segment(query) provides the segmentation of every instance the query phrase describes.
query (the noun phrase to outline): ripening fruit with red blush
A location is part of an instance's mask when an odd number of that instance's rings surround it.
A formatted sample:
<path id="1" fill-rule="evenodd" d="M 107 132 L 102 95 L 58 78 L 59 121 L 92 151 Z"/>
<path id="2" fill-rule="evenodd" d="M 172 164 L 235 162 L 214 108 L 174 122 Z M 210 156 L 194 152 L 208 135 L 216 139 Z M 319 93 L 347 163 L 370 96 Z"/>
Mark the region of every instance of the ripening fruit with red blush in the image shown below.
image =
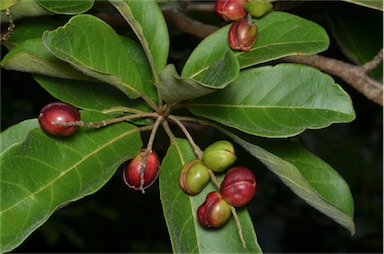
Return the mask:
<path id="1" fill-rule="evenodd" d="M 215 9 L 216 13 L 222 18 L 227 21 L 234 21 L 239 20 L 243 18 L 247 15 L 248 12 L 243 7 L 246 2 L 247 4 L 247 0 L 219 0 L 216 2 Z"/>
<path id="2" fill-rule="evenodd" d="M 125 165 L 123 175 L 123 179 L 127 186 L 136 190 L 141 190 L 143 193 L 146 188 L 152 185 L 157 178 L 158 177 L 160 165 L 158 156 L 157 156 L 156 152 L 152 151 L 147 155 L 145 160 L 143 160 L 143 154 L 145 151 L 144 147 L 138 155 L 137 155 Z"/>
<path id="3" fill-rule="evenodd" d="M 67 123 L 76 121 L 80 121 L 80 115 L 78 109 L 69 104 L 61 102 L 56 102 L 47 105 L 41 109 L 40 113 L 38 117 L 38 121 L 41 128 L 47 133 L 51 135 L 60 136 L 68 136 L 72 134 L 77 130 L 78 126 L 65 126 L 58 124 L 59 122 L 63 123 Z"/>
<path id="4" fill-rule="evenodd" d="M 197 216 L 199 221 L 202 226 L 207 227 L 218 227 L 222 225 L 227 221 L 230 216 L 231 212 L 230 207 L 226 201 L 222 197 L 220 193 L 216 191 L 212 191 L 207 195 L 204 203 L 198 208 L 197 212 Z"/>
<path id="5" fill-rule="evenodd" d="M 235 50 L 242 51 L 249 51 L 254 45 L 258 37 L 258 30 L 256 24 L 250 19 L 245 18 L 235 22 L 232 24 L 228 33 L 228 38 L 230 47 Z"/>

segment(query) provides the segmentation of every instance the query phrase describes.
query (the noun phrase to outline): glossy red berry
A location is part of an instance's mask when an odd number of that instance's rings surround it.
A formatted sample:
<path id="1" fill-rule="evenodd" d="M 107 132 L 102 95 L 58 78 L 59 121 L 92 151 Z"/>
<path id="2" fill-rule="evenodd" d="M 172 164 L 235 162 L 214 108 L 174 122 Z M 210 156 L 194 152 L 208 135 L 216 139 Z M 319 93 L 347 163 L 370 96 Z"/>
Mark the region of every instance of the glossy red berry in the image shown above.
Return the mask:
<path id="1" fill-rule="evenodd" d="M 230 47 L 235 50 L 244 51 L 249 51 L 254 45 L 257 39 L 258 35 L 258 31 L 257 26 L 253 23 L 254 22 L 250 19 L 245 18 L 240 20 L 233 23 L 228 33 L 228 38 Z"/>
<path id="2" fill-rule="evenodd" d="M 234 167 L 227 171 L 224 179 L 221 184 L 220 188 L 220 192 L 224 200 L 229 204 L 237 207 L 242 206 L 246 204 L 254 197 L 256 190 L 256 182 L 255 177 L 252 171 L 247 168 L 243 167 Z"/>
<path id="3" fill-rule="evenodd" d="M 218 0 L 216 3 L 215 10 L 218 15 L 222 18 L 227 21 L 234 21 L 239 20 L 243 18 L 247 15 L 247 11 L 243 7 L 247 0 Z"/>
<path id="4" fill-rule="evenodd" d="M 198 208 L 197 212 L 197 216 L 200 223 L 202 225 L 205 227 L 218 227 L 222 225 L 227 221 L 231 214 L 230 207 L 226 201 L 222 197 L 220 193 L 216 191 L 213 191 L 208 194 L 204 203 Z"/>
<path id="5" fill-rule="evenodd" d="M 61 136 L 66 136 L 70 135 L 76 131 L 78 127 L 76 126 L 64 126 L 56 123 L 59 122 L 66 123 L 70 122 L 79 121 L 80 119 L 80 115 L 78 109 L 66 103 L 60 102 L 56 102 L 47 105 L 41 109 L 38 119 L 41 128 L 47 133 L 52 135 Z"/>
<path id="6" fill-rule="evenodd" d="M 157 178 L 159 171 L 160 165 L 159 160 L 157 154 L 153 151 L 148 154 L 145 161 L 143 159 L 143 154 L 145 151 L 145 149 L 141 149 L 141 152 L 137 155 L 125 165 L 123 175 L 123 179 L 127 186 L 136 190 L 140 190 L 144 192 L 144 188 L 145 189 L 152 185 Z"/>

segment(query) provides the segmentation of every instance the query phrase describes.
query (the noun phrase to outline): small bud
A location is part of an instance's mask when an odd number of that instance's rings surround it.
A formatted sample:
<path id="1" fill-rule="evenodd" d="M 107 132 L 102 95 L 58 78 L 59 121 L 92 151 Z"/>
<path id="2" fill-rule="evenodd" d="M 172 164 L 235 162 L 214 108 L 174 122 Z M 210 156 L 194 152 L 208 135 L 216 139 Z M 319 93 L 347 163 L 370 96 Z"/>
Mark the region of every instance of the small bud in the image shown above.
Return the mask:
<path id="1" fill-rule="evenodd" d="M 251 19 L 245 19 L 247 18 L 239 20 L 233 23 L 228 33 L 228 38 L 230 47 L 235 50 L 244 51 L 249 51 L 254 45 L 257 39 L 258 35 L 258 31 L 257 27 Z"/>
<path id="2" fill-rule="evenodd" d="M 135 157 L 127 163 L 124 169 L 123 178 L 127 186 L 136 190 L 141 190 L 144 194 L 144 189 L 145 189 L 152 185 L 157 178 L 159 171 L 160 166 L 159 161 L 157 154 L 153 151 L 148 154 L 145 161 L 144 161 L 142 156 L 146 149 L 141 149 L 141 152 Z"/>
<path id="3" fill-rule="evenodd" d="M 267 2 L 263 0 L 249 0 L 248 2 L 244 4 L 244 8 L 254 17 L 261 17 L 267 13 L 272 10 L 273 6 L 272 3 Z"/>
<path id="4" fill-rule="evenodd" d="M 187 193 L 191 195 L 196 195 L 206 186 L 210 179 L 210 175 L 209 174 L 208 169 L 200 160 L 196 159 L 188 162 L 184 165 L 181 171 L 179 179 L 179 184 L 182 190 Z"/>
<path id="5" fill-rule="evenodd" d="M 219 192 L 213 191 L 208 194 L 204 203 L 198 208 L 197 212 L 197 216 L 200 224 L 206 227 L 218 227 L 222 225 L 227 221 L 231 214 L 230 207 L 227 203 L 222 197 Z"/>
<path id="6" fill-rule="evenodd" d="M 245 10 L 243 6 L 247 1 L 248 0 L 218 0 L 216 3 L 215 10 L 218 15 L 222 18 L 227 21 L 234 21 L 239 20 L 243 18 L 247 15 L 247 11 Z"/>
<path id="7" fill-rule="evenodd" d="M 235 167 L 228 170 L 228 171 L 220 187 L 220 192 L 224 200 L 229 204 L 236 207 L 242 206 L 248 203 L 252 199 L 255 194 L 256 188 L 256 182 L 255 177 L 252 171 L 247 168 L 243 167 Z"/>
<path id="8" fill-rule="evenodd" d="M 232 166 L 234 162 L 237 158 L 234 149 L 233 145 L 229 142 L 224 140 L 220 141 L 218 141 L 212 144 L 205 149 L 203 155 L 203 162 L 207 167 L 213 171 L 218 172 L 224 171 L 225 170 Z"/>

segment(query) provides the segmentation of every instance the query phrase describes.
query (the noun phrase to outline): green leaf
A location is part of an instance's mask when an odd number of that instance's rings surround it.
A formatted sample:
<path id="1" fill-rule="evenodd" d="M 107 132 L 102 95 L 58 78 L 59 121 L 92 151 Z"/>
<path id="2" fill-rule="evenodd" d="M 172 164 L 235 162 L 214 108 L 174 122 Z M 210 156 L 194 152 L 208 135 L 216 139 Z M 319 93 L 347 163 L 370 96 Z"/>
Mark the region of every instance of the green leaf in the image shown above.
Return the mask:
<path id="1" fill-rule="evenodd" d="M 110 1 L 126 20 L 130 25 L 138 38 L 147 56 L 153 72 L 155 75 L 160 73 L 165 67 L 167 62 L 169 49 L 169 38 L 167 25 L 163 15 L 156 1 L 157 0 L 136 1 L 138 0 L 112 0 Z"/>
<path id="2" fill-rule="evenodd" d="M 11 7 L 11 6 L 15 4 L 19 1 L 21 0 L 2 0 L 0 3 L 0 10 L 4 10 Z"/>
<path id="3" fill-rule="evenodd" d="M 47 0 L 36 0 L 40 5 L 51 12 L 55 13 L 56 14 L 62 14 L 73 15 L 83 13 L 91 9 L 94 3 L 94 0 L 80 0 L 82 1 L 74 0 L 57 1 Z"/>
<path id="4" fill-rule="evenodd" d="M 183 68 L 181 77 L 193 79 L 202 83 L 207 87 L 218 89 L 222 89 L 231 82 L 236 79 L 239 73 L 239 64 L 235 56 L 231 50 L 229 50 L 227 45 L 218 43 L 214 50 L 208 49 L 200 45 L 194 50 Z"/>
<path id="5" fill-rule="evenodd" d="M 10 12 L 14 21 L 25 17 L 34 17 L 47 15 L 51 15 L 52 13 L 48 11 L 44 8 L 39 5 L 35 0 L 20 0 L 10 7 Z M 0 19 L 2 23 L 4 22 L 8 22 L 8 18 L 5 14 L 5 11 L 1 11 Z M 1 0 L 2 3 L 3 0 Z"/>
<path id="6" fill-rule="evenodd" d="M 164 213 L 174 253 L 262 253 L 258 244 L 252 222 L 246 209 L 245 208 L 237 209 L 239 217 L 246 243 L 246 249 L 242 246 L 234 219 L 231 217 L 228 222 L 221 227 L 216 229 L 206 229 L 200 226 L 196 216 L 196 212 L 198 208 L 204 201 L 206 194 L 216 189 L 212 184 L 207 185 L 202 192 L 195 196 L 189 196 L 180 189 L 178 182 L 180 172 L 183 164 L 192 159 L 196 158 L 187 140 L 181 139 L 176 139 L 170 147 L 161 165 L 160 178 L 160 195 Z"/>
<path id="7" fill-rule="evenodd" d="M 76 15 L 64 26 L 52 31 L 44 33 L 43 40 L 48 49 L 58 58 L 69 63 L 84 73 L 97 79 L 115 86 L 132 98 L 138 98 L 145 92 L 142 83 L 139 73 L 134 63 L 128 55 L 122 41 L 113 29 L 103 21 L 91 15 Z"/>
<path id="8" fill-rule="evenodd" d="M 146 111 L 150 110 L 144 102 L 139 99 L 134 100 L 130 100 L 119 90 L 107 84 L 101 83 L 81 81 L 53 78 L 40 75 L 34 75 L 34 79 L 46 90 L 54 97 L 60 100 L 71 104 L 79 108 L 90 110 L 102 111 L 116 107 L 125 107 L 134 108 Z"/>
<path id="9" fill-rule="evenodd" d="M 348 185 L 342 177 L 331 167 L 319 158 L 312 154 L 302 147 L 298 141 L 288 140 L 266 140 L 251 138 L 247 139 L 252 140 L 252 144 L 244 139 L 237 136 L 230 132 L 220 129 L 244 148 L 251 154 L 257 158 L 269 169 L 274 173 L 297 195 L 309 204 L 335 221 L 350 231 L 352 235 L 355 233 L 355 226 L 353 221 L 354 207 L 352 195 Z"/>
<path id="10" fill-rule="evenodd" d="M 62 20 L 49 19 L 45 18 L 41 18 L 37 19 L 28 19 L 26 20 L 22 19 L 17 22 L 17 27 L 7 41 L 1 43 L 6 46 L 8 50 L 10 50 L 21 43 L 27 40 L 41 38 L 43 33 L 47 30 L 52 30 L 63 24 Z"/>
<path id="11" fill-rule="evenodd" d="M 0 212 L 1 230 L 0 244 L 2 253 L 11 251 L 23 242 L 31 233 L 45 222 L 60 205 L 77 200 L 98 190 L 111 178 L 120 164 L 136 155 L 142 146 L 140 134 L 137 128 L 126 123 L 120 123 L 99 129 L 87 129 L 80 128 L 73 136 L 62 138 L 48 136 L 39 127 L 30 131 L 24 142 L 14 146 L 1 154 L 0 160 L 1 164 L 0 192 L 1 208 Z M 105 119 L 105 115 L 92 112 L 82 112 L 82 119 L 86 121 L 98 121 Z M 6 134 L 0 133 L 0 142 Z"/>
<path id="12" fill-rule="evenodd" d="M 216 90 L 225 88 L 229 83 L 233 81 L 238 77 L 239 71 L 238 61 L 231 51 L 224 49 L 224 51 L 217 52 L 213 56 L 208 57 L 210 60 L 204 63 L 194 63 L 190 62 L 187 66 L 190 67 L 195 66 L 187 71 L 184 76 L 180 77 L 172 64 L 167 65 L 165 69 L 160 74 L 160 81 L 157 86 L 163 99 L 168 102 L 182 101 L 200 97 L 216 91 Z"/>
<path id="13" fill-rule="evenodd" d="M 338 45 L 343 53 L 352 61 L 357 65 L 362 65 L 372 60 L 376 56 L 383 46 L 383 25 L 382 20 L 383 16 L 382 12 L 374 10 L 355 7 L 349 11 L 340 11 L 342 8 L 326 12 L 329 26 L 330 25 L 332 33 Z M 383 72 L 383 65 L 381 64 L 376 67 L 370 74 L 382 82 Z M 359 12 L 359 19 L 356 19 L 356 13 Z M 345 9 L 344 4 L 343 7 Z"/>
<path id="14" fill-rule="evenodd" d="M 304 65 L 288 64 L 281 64 L 274 67 L 268 66 L 242 71 L 237 79 L 224 89 L 190 102 L 188 108 L 192 113 L 257 136 L 270 137 L 287 137 L 296 135 L 307 129 L 314 129 L 326 127 L 333 123 L 348 122 L 353 120 L 355 116 L 351 100 L 347 93 L 338 86 L 329 75 L 323 74 L 318 70 Z"/>
<path id="15" fill-rule="evenodd" d="M 61 78 L 66 78 L 78 80 L 93 80 L 92 78 L 87 76 L 76 70 L 69 64 L 56 58 L 55 56 L 50 53 L 43 43 L 41 38 L 37 38 L 24 41 L 10 51 L 3 59 L 0 63 L 2 67 L 6 69 L 39 74 L 43 74 L 49 76 Z"/>
<path id="16" fill-rule="evenodd" d="M 343 1 L 352 3 L 358 5 L 374 9 L 381 10 L 382 12 L 383 8 L 383 1 L 381 0 L 341 0 Z"/>
<path id="17" fill-rule="evenodd" d="M 18 145 L 25 140 L 28 134 L 31 130 L 39 127 L 39 125 L 37 119 L 28 119 L 30 120 L 25 120 L 19 123 L 8 128 L 2 132 L 1 133 L 0 152 L 1 150 L 0 158 L 4 152 L 5 153 L 9 148 L 10 148 L 16 145 Z"/>
<path id="18" fill-rule="evenodd" d="M 181 78 L 178 74 L 174 65 L 169 63 L 160 75 L 160 81 L 158 85 L 158 89 L 163 99 L 169 103 L 173 102 L 186 100 L 203 96 L 216 91 L 216 89 L 211 88 L 204 85 L 192 79 L 186 78 Z"/>
<path id="19" fill-rule="evenodd" d="M 130 38 L 125 36 L 119 36 L 122 41 L 128 54 L 131 58 L 136 66 L 142 80 L 143 85 L 146 95 L 157 105 L 158 97 L 157 90 L 154 84 L 152 77 L 151 69 L 147 58 L 141 46 L 137 42 Z"/>
<path id="20" fill-rule="evenodd" d="M 254 65 L 266 62 L 290 55 L 307 55 L 319 53 L 327 49 L 329 44 L 329 39 L 324 29 L 316 23 L 285 12 L 272 11 L 261 18 L 254 20 L 258 28 L 259 34 L 258 39 L 252 49 L 247 52 L 235 52 L 241 68 L 245 68 Z M 210 52 L 216 52 L 216 48 L 222 49 L 229 48 L 228 43 L 228 32 L 231 24 L 228 24 L 204 39 L 194 51 L 188 61 L 198 64 L 200 62 L 205 63 L 207 55 L 209 56 Z"/>

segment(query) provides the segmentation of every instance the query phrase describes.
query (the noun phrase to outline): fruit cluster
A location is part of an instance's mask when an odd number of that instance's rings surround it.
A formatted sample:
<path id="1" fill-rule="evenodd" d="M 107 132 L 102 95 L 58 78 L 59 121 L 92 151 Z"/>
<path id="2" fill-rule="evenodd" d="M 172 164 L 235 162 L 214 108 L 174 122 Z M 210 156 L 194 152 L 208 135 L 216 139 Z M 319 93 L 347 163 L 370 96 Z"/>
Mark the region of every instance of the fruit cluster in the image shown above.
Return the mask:
<path id="1" fill-rule="evenodd" d="M 98 127 L 103 126 L 97 123 L 85 123 L 80 121 L 80 117 L 79 110 L 73 106 L 69 104 L 61 102 L 55 102 L 49 104 L 42 108 L 38 117 L 38 121 L 40 126 L 47 134 L 55 136 L 68 136 L 73 134 L 77 130 L 79 126 Z M 143 148 L 138 155 L 124 164 L 124 168 L 123 177 L 124 181 L 127 186 L 136 190 L 141 190 L 142 192 L 151 185 L 157 179 L 160 166 L 158 155 L 153 151 L 147 151 Z"/>
<path id="2" fill-rule="evenodd" d="M 235 153 L 233 145 L 229 141 L 222 140 L 214 143 L 207 147 L 203 153 L 202 160 L 196 159 L 187 162 L 182 168 L 179 179 L 179 185 L 183 191 L 192 196 L 198 194 L 207 185 L 211 178 L 211 174 L 222 172 L 231 167 L 226 173 L 223 182 L 218 186 L 220 191 L 212 191 L 207 195 L 204 203 L 197 209 L 197 216 L 200 223 L 206 227 L 217 227 L 222 225 L 229 219 L 231 212 L 231 206 L 236 207 L 243 206 L 249 202 L 255 194 L 256 188 L 256 182 L 254 174 L 247 168 L 238 166 L 232 167 L 237 157 Z"/>
<path id="3" fill-rule="evenodd" d="M 264 15 L 272 9 L 273 5 L 270 3 L 263 0 L 218 0 L 216 3 L 215 10 L 218 15 L 226 21 L 234 21 L 228 33 L 228 39 L 230 47 L 234 50 L 245 51 L 249 51 L 254 45 L 258 37 L 258 30 L 256 24 L 253 22 L 252 17 L 260 17 Z"/>

